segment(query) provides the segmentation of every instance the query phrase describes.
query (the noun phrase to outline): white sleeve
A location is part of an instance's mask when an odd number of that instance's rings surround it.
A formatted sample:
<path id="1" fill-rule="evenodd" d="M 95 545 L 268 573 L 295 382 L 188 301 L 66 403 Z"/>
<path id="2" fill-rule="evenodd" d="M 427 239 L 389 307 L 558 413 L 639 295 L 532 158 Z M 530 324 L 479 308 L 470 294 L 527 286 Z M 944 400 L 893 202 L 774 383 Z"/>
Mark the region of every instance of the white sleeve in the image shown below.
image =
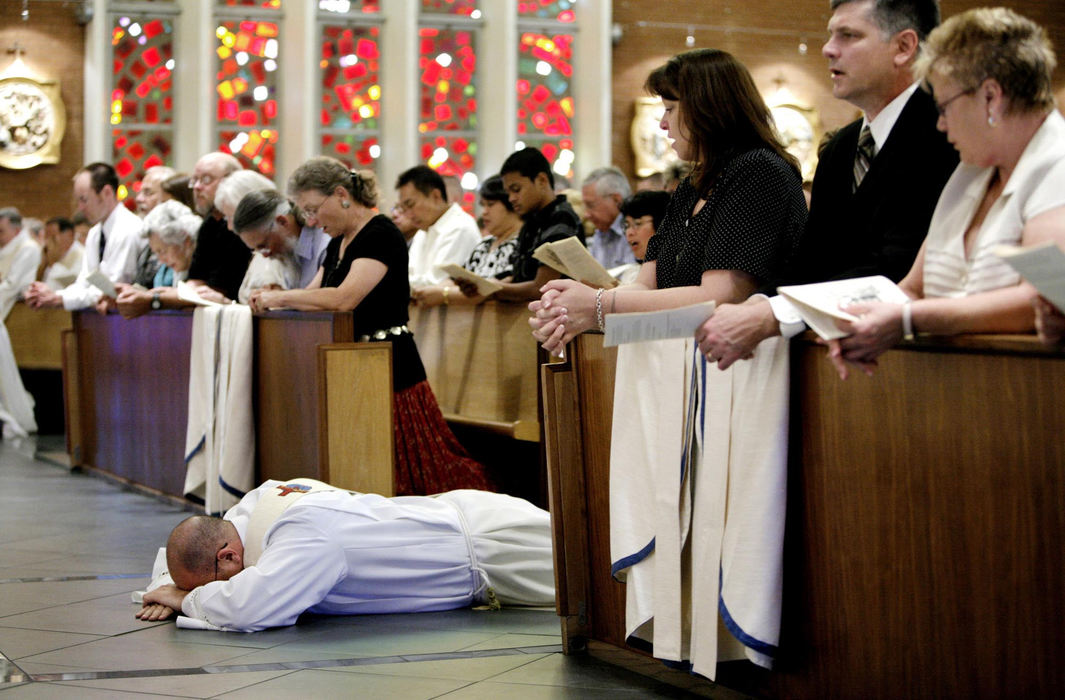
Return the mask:
<path id="1" fill-rule="evenodd" d="M 416 285 L 414 280 L 411 281 L 412 286 L 421 286 L 442 283 L 448 276 L 436 268 L 440 265 L 451 263 L 462 266 L 468 261 L 470 254 L 481 238 L 476 231 L 465 227 L 460 227 L 450 231 L 442 232 L 430 250 L 426 251 L 426 257 L 428 261 L 427 269 L 422 272 L 425 279 Z"/>
<path id="2" fill-rule="evenodd" d="M 229 580 L 212 582 L 193 590 L 183 601 L 182 610 L 184 615 L 218 627 L 249 632 L 293 624 L 301 613 L 325 599 L 329 593 L 348 573 L 343 549 L 324 531 L 299 518 L 275 526 L 265 550 L 257 565 L 245 569 Z"/>
<path id="3" fill-rule="evenodd" d="M 780 333 L 784 338 L 789 339 L 804 331 L 806 326 L 800 314 L 793 304 L 781 295 L 776 295 L 767 299 L 779 324 Z"/>
<path id="4" fill-rule="evenodd" d="M 93 228 L 90 232 L 86 242 L 86 251 L 82 258 L 81 270 L 73 283 L 67 287 L 57 292 L 63 302 L 63 307 L 69 311 L 73 311 L 93 306 L 102 296 L 102 292 L 87 282 L 88 277 L 98 263 L 96 255 L 89 250 L 98 250 L 99 240 L 98 226 Z"/>
<path id="5" fill-rule="evenodd" d="M 37 270 L 41 260 L 41 250 L 39 246 L 27 243 L 19 249 L 15 256 L 7 276 L 0 281 L 0 308 L 4 311 L 0 315 L 0 319 L 6 316 L 6 312 L 19 296 L 35 279 Z"/>

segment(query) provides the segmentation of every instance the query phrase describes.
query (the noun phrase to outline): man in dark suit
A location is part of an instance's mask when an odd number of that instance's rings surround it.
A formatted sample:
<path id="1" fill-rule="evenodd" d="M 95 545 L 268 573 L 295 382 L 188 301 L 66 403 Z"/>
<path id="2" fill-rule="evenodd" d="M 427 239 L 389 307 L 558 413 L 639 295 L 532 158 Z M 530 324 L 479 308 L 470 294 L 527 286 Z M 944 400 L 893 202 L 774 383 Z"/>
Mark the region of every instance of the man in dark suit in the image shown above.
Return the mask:
<path id="1" fill-rule="evenodd" d="M 913 81 L 912 66 L 921 42 L 939 22 L 938 0 L 831 0 L 830 38 L 821 50 L 829 62 L 834 96 L 861 108 L 863 117 L 840 129 L 823 148 L 813 182 L 811 209 L 804 236 L 784 284 L 797 284 L 881 274 L 897 281 L 908 272 L 926 234 L 939 194 L 958 162 L 958 155 L 936 127 L 938 116 L 933 98 Z M 789 338 L 805 328 L 799 316 L 784 299 L 759 294 L 738 305 L 722 305 L 695 333 L 702 351 L 723 370 L 739 359 L 749 357 L 761 341 L 781 334 Z M 857 153 L 860 139 L 866 152 Z"/>

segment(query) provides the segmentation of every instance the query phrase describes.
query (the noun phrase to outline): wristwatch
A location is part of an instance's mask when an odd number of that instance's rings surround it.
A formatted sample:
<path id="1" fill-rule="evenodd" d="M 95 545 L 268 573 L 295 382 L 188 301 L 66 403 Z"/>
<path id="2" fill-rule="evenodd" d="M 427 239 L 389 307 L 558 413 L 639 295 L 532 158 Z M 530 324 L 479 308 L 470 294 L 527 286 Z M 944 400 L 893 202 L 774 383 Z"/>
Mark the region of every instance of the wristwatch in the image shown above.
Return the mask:
<path id="1" fill-rule="evenodd" d="M 150 306 L 152 310 L 158 310 L 162 308 L 162 304 L 159 292 L 153 292 Z"/>

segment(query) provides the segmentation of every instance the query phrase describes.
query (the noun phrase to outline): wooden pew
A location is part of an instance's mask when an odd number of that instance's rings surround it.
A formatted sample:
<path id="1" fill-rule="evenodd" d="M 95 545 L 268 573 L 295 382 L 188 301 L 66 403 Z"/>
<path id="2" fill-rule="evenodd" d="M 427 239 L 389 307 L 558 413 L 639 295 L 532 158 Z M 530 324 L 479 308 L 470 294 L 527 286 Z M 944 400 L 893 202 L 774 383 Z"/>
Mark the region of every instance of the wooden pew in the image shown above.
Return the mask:
<path id="1" fill-rule="evenodd" d="M 540 438 L 537 389 L 537 346 L 531 335 L 527 321 L 529 313 L 525 305 L 490 301 L 476 306 L 410 307 L 410 323 L 430 384 L 446 419 L 453 424 L 470 426 L 523 441 L 538 442 Z"/>
<path id="2" fill-rule="evenodd" d="M 5 322 L 11 342 L 17 365 L 22 369 L 39 369 L 62 370 L 62 331 L 72 329 L 72 314 L 64 309 L 32 309 L 22 302 L 18 302 L 13 307 Z"/>
<path id="3" fill-rule="evenodd" d="M 391 351 L 385 344 L 352 343 L 352 314 L 274 312 L 254 318 L 255 358 L 254 401 L 256 412 L 257 480 L 309 476 L 354 489 L 393 494 L 392 476 L 391 383 Z M 182 496 L 185 475 L 184 450 L 186 433 L 192 313 L 188 311 L 157 311 L 133 320 L 87 311 L 74 313 L 74 328 L 67 341 L 66 396 L 72 429 L 68 444 L 73 464 L 99 469 L 124 480 L 173 496 Z"/>
<path id="4" fill-rule="evenodd" d="M 874 378 L 858 375 L 842 383 L 810 337 L 793 341 L 792 428 L 782 650 L 784 658 L 762 692 L 781 698 L 1008 697 L 1060 697 L 1065 691 L 1065 555 L 1059 541 L 1065 532 L 1065 406 L 1057 392 L 1065 383 L 1065 354 L 1044 350 L 1032 337 L 979 337 L 917 341 L 886 353 Z M 543 367 L 545 434 L 562 630 L 569 651 L 589 639 L 623 648 L 624 588 L 609 577 L 609 515 L 606 488 L 613 383 L 613 352 L 602 348 L 600 335 L 584 334 L 572 344 L 568 363 Z"/>

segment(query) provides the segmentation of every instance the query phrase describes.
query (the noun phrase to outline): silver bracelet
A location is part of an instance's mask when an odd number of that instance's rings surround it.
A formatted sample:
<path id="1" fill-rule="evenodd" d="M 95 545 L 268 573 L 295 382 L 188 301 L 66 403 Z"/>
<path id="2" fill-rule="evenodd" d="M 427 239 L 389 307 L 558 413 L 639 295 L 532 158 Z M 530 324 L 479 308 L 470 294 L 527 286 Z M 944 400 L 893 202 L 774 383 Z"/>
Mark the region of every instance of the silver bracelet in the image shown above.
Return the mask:
<path id="1" fill-rule="evenodd" d="M 911 342 L 914 338 L 914 334 L 912 320 L 912 300 L 908 300 L 903 304 L 902 315 L 902 321 L 903 339 Z"/>
<path id="2" fill-rule="evenodd" d="M 605 331 L 605 326 L 603 317 L 602 300 L 602 296 L 604 291 L 603 287 L 596 290 L 596 319 L 599 331 Z"/>

